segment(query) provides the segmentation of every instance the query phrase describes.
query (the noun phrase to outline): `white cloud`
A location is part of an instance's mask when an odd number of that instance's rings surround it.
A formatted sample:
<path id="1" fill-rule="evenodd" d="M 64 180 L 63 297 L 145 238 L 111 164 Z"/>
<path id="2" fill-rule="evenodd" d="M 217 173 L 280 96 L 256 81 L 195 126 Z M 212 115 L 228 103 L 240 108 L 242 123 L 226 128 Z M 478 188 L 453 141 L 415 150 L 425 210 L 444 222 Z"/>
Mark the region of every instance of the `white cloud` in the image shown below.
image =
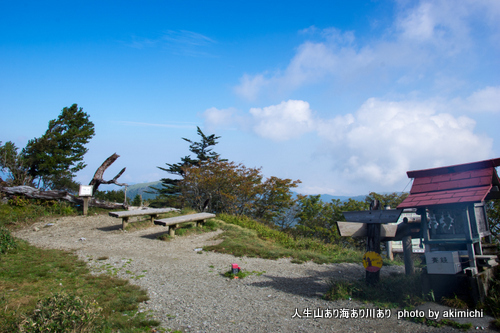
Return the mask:
<path id="1" fill-rule="evenodd" d="M 296 100 L 284 101 L 278 105 L 274 105 L 262 108 L 251 108 L 249 112 L 253 117 L 255 122 L 254 131 L 260 136 L 277 141 L 282 141 L 297 137 L 313 129 L 314 121 L 312 117 L 312 112 L 307 102 Z"/>
<path id="2" fill-rule="evenodd" d="M 492 139 L 474 133 L 476 122 L 467 116 L 458 117 L 442 111 L 443 102 L 427 101 L 386 101 L 370 97 L 355 113 L 325 119 L 315 116 L 307 101 L 291 100 L 267 107 L 250 109 L 246 123 L 251 125 L 254 132 L 261 137 L 277 141 L 282 141 L 297 138 L 308 132 L 313 132 L 325 141 L 322 145 L 311 147 L 310 153 L 330 155 L 331 171 L 342 179 L 354 183 L 364 183 L 390 187 L 399 182 L 404 182 L 406 178 L 406 171 L 411 170 L 461 163 L 490 158 L 492 153 Z M 235 123 L 231 110 L 218 110 L 213 108 L 204 112 L 207 123 L 243 126 L 243 122 Z M 471 96 L 482 95 L 477 93 Z"/>
<path id="3" fill-rule="evenodd" d="M 481 112 L 500 112 L 500 86 L 495 87 L 487 87 L 481 90 L 475 92 L 465 100 L 464 109 L 472 111 Z"/>
<path id="4" fill-rule="evenodd" d="M 142 38 L 135 36 L 131 36 L 132 42 L 125 42 L 124 44 L 132 48 L 141 49 L 153 47 L 162 47 L 168 49 L 172 53 L 190 56 L 212 56 L 204 50 L 209 46 L 215 44 L 216 41 L 202 34 L 195 32 L 184 30 L 166 30 L 159 36 L 155 38 Z"/>
<path id="5" fill-rule="evenodd" d="M 339 117 L 318 127 L 318 134 L 330 142 L 330 153 L 336 160 L 336 167 L 348 179 L 388 185 L 404 180 L 406 171 L 412 169 L 446 165 L 484 159 L 490 157 L 492 146 L 492 139 L 474 134 L 475 121 L 467 117 L 456 117 L 447 113 L 439 113 L 434 102 L 397 102 L 383 101 L 373 98 L 366 101 L 354 115 Z M 336 132 L 342 133 L 342 135 L 331 135 Z"/>
<path id="6" fill-rule="evenodd" d="M 485 47 L 498 49 L 496 42 L 500 33 L 500 6 L 498 1 L 453 1 L 445 0 L 427 1 L 423 0 L 405 7 L 401 6 L 392 26 L 379 37 L 364 42 L 359 46 L 353 31 L 342 32 L 334 28 L 320 29 L 311 27 L 300 32 L 303 36 L 320 36 L 320 41 L 307 40 L 297 48 L 296 53 L 284 70 L 276 70 L 274 74 L 260 73 L 253 75 L 245 74 L 240 80 L 240 84 L 234 89 L 237 94 L 246 99 L 256 100 L 262 93 L 277 96 L 284 91 L 292 91 L 302 86 L 326 80 L 331 80 L 343 85 L 350 84 L 355 88 L 370 79 L 380 84 L 384 81 L 416 84 L 424 79 L 434 78 L 437 74 L 441 80 L 444 72 L 448 76 L 452 75 L 467 62 L 472 66 L 470 55 L 474 54 L 480 57 L 480 49 Z"/>
<path id="7" fill-rule="evenodd" d="M 205 126 L 210 130 L 214 130 L 218 128 L 224 128 L 231 127 L 236 125 L 240 128 L 245 128 L 248 121 L 244 120 L 249 116 L 242 115 L 236 108 L 218 109 L 213 107 L 204 111 L 201 116 L 205 119 Z"/>
<path id="8" fill-rule="evenodd" d="M 240 85 L 236 86 L 234 90 L 237 94 L 249 100 L 255 100 L 260 92 L 262 88 L 269 84 L 268 80 L 264 76 L 263 74 L 259 74 L 254 76 L 251 76 L 245 73 L 240 80 Z"/>

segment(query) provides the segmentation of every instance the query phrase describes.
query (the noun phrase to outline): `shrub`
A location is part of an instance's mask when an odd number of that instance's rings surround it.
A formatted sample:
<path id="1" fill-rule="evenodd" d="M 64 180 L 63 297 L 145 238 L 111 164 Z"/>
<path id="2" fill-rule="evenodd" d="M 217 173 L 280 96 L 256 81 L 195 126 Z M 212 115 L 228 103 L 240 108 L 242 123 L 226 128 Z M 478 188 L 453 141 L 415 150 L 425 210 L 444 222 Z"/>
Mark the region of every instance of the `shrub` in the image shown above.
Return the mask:
<path id="1" fill-rule="evenodd" d="M 98 307 L 96 302 L 88 302 L 81 299 L 77 296 L 69 295 L 65 293 L 60 293 L 39 301 L 35 309 L 31 315 L 27 316 L 23 316 L 23 320 L 19 325 L 19 332 L 93 332 L 97 331 L 101 323 L 101 313 L 102 309 Z"/>
<path id="2" fill-rule="evenodd" d="M 17 245 L 15 239 L 11 234 L 9 230 L 1 226 L 0 227 L 0 254 L 7 252 L 8 250 L 16 248 Z"/>

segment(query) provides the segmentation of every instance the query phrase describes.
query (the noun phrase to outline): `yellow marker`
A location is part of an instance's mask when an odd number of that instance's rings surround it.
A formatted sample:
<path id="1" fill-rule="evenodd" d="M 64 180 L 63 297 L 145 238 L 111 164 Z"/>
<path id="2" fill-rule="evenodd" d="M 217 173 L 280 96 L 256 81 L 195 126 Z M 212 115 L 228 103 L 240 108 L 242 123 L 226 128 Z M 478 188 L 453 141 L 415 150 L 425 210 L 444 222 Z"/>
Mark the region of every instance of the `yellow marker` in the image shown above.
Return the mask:
<path id="1" fill-rule="evenodd" d="M 367 271 L 372 272 L 376 272 L 380 270 L 383 264 L 383 261 L 381 255 L 375 252 L 371 251 L 367 252 L 366 252 L 363 258 L 363 265 Z"/>

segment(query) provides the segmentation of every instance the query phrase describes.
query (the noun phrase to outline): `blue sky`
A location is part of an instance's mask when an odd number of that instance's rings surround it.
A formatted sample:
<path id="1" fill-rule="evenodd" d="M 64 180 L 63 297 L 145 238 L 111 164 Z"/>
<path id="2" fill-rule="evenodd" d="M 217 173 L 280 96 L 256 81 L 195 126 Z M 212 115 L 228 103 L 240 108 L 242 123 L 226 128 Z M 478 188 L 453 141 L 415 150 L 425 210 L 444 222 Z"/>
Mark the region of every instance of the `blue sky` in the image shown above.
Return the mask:
<path id="1" fill-rule="evenodd" d="M 105 174 L 110 179 L 124 166 L 127 170 L 120 180 L 131 183 L 155 181 L 168 175 L 156 167 L 177 162 L 188 153 L 188 145 L 180 137 L 197 139 L 196 125 L 206 133 L 222 136 L 215 150 L 225 158 L 252 167 L 262 167 L 263 175 L 302 180 L 298 192 L 305 194 L 357 195 L 371 192 L 402 191 L 409 184 L 406 171 L 500 157 L 500 24 L 500 2 L 496 0 L 456 1 L 401 1 L 131 1 L 0 1 L 0 141 L 12 141 L 23 148 L 27 141 L 44 133 L 50 120 L 56 118 L 64 107 L 77 103 L 95 124 L 96 134 L 89 144 L 85 162 L 89 165 L 77 175 L 78 182 L 88 183 L 99 165 L 115 151 L 121 156 Z"/>

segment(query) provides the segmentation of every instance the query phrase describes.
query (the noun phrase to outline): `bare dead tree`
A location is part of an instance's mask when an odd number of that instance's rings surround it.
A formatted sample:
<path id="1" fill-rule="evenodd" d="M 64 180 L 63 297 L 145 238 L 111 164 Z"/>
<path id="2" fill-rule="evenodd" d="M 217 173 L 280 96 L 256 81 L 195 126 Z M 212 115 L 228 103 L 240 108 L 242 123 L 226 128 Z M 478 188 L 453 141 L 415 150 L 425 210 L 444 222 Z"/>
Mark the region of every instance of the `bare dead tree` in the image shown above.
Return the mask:
<path id="1" fill-rule="evenodd" d="M 100 184 L 115 184 L 119 186 L 128 186 L 128 184 L 122 183 L 117 183 L 117 179 L 125 172 L 126 168 L 123 168 L 112 180 L 106 181 L 102 178 L 105 171 L 110 165 L 114 163 L 119 156 L 115 153 L 107 158 L 97 170 L 95 173 L 93 178 L 89 184 L 93 186 L 93 193 L 96 193 Z"/>

